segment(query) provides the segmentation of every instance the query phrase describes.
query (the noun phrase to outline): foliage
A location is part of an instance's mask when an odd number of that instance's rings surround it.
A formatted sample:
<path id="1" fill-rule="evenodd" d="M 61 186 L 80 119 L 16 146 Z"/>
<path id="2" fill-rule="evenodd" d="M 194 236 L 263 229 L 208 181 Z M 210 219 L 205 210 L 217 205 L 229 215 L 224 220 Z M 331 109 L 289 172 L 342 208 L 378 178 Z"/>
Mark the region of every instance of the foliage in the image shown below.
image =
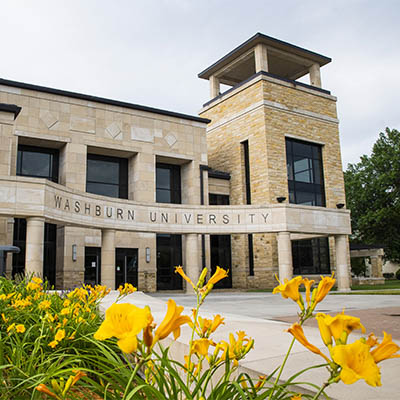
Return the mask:
<path id="1" fill-rule="evenodd" d="M 370 156 L 363 155 L 357 164 L 349 164 L 344 174 L 347 202 L 347 207 L 351 210 L 352 226 L 355 241 L 371 244 L 379 244 L 384 246 L 386 258 L 394 262 L 400 262 L 400 232 L 398 228 L 400 224 L 400 132 L 395 129 L 386 128 L 385 132 L 381 132 L 378 139 L 374 145 Z"/>
<path id="2" fill-rule="evenodd" d="M 50 293 L 38 278 L 17 283 L 1 279 L 0 294 L 0 398 L 33 399 L 53 398 L 58 400 L 85 399 L 130 400 L 134 399 L 163 400 L 167 399 L 182 400 L 240 400 L 279 400 L 317 399 L 322 395 L 328 398 L 324 391 L 326 387 L 341 380 L 349 384 L 361 379 L 373 386 L 380 386 L 380 371 L 378 363 L 388 358 L 398 357 L 399 348 L 387 333 L 380 344 L 373 334 L 366 338 L 347 344 L 348 337 L 353 330 L 365 330 L 359 319 L 342 313 L 334 317 L 324 314 L 314 315 L 315 306 L 323 300 L 336 282 L 333 276 L 323 278 L 313 290 L 314 281 L 299 277 L 279 284 L 273 291 L 297 303 L 299 307 L 299 320 L 287 330 L 294 336 L 283 363 L 268 375 L 253 381 L 248 374 L 239 372 L 239 362 L 253 349 L 254 341 L 243 331 L 229 334 L 227 340 L 213 341 L 214 332 L 225 322 L 219 314 L 210 319 L 200 317 L 199 310 L 215 283 L 227 276 L 227 271 L 220 268 L 205 284 L 207 270 L 204 269 L 197 283 L 192 282 L 180 266 L 175 270 L 192 286 L 196 294 L 197 304 L 191 315 L 182 315 L 183 309 L 172 300 L 168 301 L 166 315 L 159 325 L 155 324 L 149 307 L 140 308 L 128 303 L 118 303 L 122 298 L 136 290 L 131 286 L 120 287 L 120 296 L 107 311 L 103 322 L 97 311 L 98 303 L 108 291 L 102 286 L 77 288 L 70 293 Z M 323 363 L 306 368 L 280 383 L 282 374 L 295 340 L 323 359 Z M 182 325 L 189 325 L 188 353 L 177 359 L 171 355 L 172 346 L 161 342 L 171 335 L 176 339 L 180 336 Z M 328 350 L 327 355 L 307 340 L 302 327 L 305 320 L 316 317 L 322 338 Z M 329 369 L 330 377 L 321 387 L 298 380 L 305 371 L 322 367 Z M 316 395 L 294 393 L 291 388 L 301 384 L 309 387 Z M 305 287 L 305 301 L 299 291 L 300 285 Z"/>
<path id="3" fill-rule="evenodd" d="M 362 257 L 359 258 L 351 258 L 351 271 L 354 275 L 355 276 L 359 277 L 360 276 L 365 276 L 367 268 L 364 257 L 363 259 Z"/>
<path id="4" fill-rule="evenodd" d="M 399 268 L 396 272 L 396 279 L 399 280 L 400 280 L 400 270 Z"/>

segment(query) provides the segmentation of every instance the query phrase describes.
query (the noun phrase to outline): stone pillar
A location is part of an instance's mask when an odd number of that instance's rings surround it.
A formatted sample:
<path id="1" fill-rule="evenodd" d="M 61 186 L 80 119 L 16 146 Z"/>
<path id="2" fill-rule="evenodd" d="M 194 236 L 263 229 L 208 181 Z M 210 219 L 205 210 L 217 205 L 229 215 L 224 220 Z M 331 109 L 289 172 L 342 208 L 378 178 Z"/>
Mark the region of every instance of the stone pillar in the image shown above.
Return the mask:
<path id="1" fill-rule="evenodd" d="M 310 67 L 309 71 L 310 77 L 310 84 L 313 86 L 321 88 L 321 80 L 320 69 L 320 65 L 316 63 L 315 63 Z"/>
<path id="2" fill-rule="evenodd" d="M 350 276 L 347 253 L 347 235 L 336 235 L 335 238 L 336 262 L 336 276 L 338 288 L 339 291 L 350 291 Z"/>
<path id="3" fill-rule="evenodd" d="M 263 44 L 258 44 L 255 48 L 254 54 L 255 58 L 255 72 L 257 73 L 261 71 L 269 72 L 268 71 L 268 62 L 267 47 Z"/>
<path id="4" fill-rule="evenodd" d="M 283 282 L 285 278 L 289 280 L 293 277 L 293 271 L 292 250 L 290 236 L 290 232 L 280 232 L 277 234 L 278 250 L 279 276 L 280 281 Z"/>
<path id="5" fill-rule="evenodd" d="M 43 277 L 43 261 L 44 239 L 44 225 L 45 223 L 44 218 L 36 217 L 27 217 L 26 240 L 26 250 L 25 273 L 26 276 L 34 275 L 36 276 Z"/>
<path id="6" fill-rule="evenodd" d="M 372 256 L 370 257 L 371 263 L 371 277 L 375 278 L 379 278 L 383 277 L 382 269 L 383 265 L 382 256 L 378 255 L 379 256 Z"/>
<path id="7" fill-rule="evenodd" d="M 184 263 L 187 276 L 195 283 L 197 282 L 200 274 L 199 251 L 200 251 L 199 240 L 200 235 L 196 234 L 186 234 L 185 237 L 185 263 Z M 188 283 L 185 290 L 189 293 L 192 293 L 192 289 Z"/>
<path id="8" fill-rule="evenodd" d="M 101 283 L 109 288 L 113 290 L 115 289 L 115 230 L 107 229 L 102 229 L 101 266 Z"/>
<path id="9" fill-rule="evenodd" d="M 212 75 L 209 79 L 210 85 L 210 93 L 211 99 L 215 98 L 216 97 L 220 94 L 220 82 L 218 78 L 216 76 Z"/>

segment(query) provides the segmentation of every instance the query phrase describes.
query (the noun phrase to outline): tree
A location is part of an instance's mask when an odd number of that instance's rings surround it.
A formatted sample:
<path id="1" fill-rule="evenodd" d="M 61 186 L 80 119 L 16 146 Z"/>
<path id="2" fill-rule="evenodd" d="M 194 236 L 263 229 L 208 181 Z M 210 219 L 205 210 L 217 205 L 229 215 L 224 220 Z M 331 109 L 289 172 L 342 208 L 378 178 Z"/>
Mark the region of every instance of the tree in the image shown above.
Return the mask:
<path id="1" fill-rule="evenodd" d="M 370 156 L 363 155 L 357 164 L 349 164 L 344 174 L 347 203 L 347 207 L 351 210 L 352 227 L 354 240 L 368 244 L 381 244 L 385 249 L 385 257 L 394 262 L 400 262 L 400 132 L 395 129 L 386 128 L 385 132 L 381 132 L 378 139 L 374 145 Z"/>

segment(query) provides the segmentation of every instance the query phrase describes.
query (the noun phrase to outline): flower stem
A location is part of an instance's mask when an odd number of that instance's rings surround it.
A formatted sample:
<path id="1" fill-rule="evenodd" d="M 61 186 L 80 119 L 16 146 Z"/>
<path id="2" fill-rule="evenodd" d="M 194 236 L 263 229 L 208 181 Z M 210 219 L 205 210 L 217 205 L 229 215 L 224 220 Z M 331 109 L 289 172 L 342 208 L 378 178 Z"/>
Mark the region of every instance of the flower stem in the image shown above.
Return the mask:
<path id="1" fill-rule="evenodd" d="M 326 387 L 329 386 L 330 383 L 329 382 L 325 382 L 320 389 L 318 393 L 314 396 L 312 400 L 317 400 Z"/>
<path id="2" fill-rule="evenodd" d="M 126 386 L 124 394 L 122 400 L 126 399 L 126 397 L 128 393 L 129 388 L 132 382 L 138 371 L 144 363 L 146 361 L 145 359 L 141 359 L 136 365 L 132 373 Z"/>
<path id="3" fill-rule="evenodd" d="M 187 386 L 189 389 L 190 377 L 191 357 L 192 354 L 191 354 L 194 337 L 195 331 L 197 325 L 197 321 L 200 305 L 201 305 L 200 300 L 200 296 L 197 290 L 196 292 L 197 298 L 196 311 L 195 313 L 193 326 L 190 340 L 189 345 L 188 365 L 188 369 L 189 369 L 187 376 Z"/>
<path id="4" fill-rule="evenodd" d="M 271 391 L 269 398 L 269 400 L 272 399 L 272 396 L 278 383 L 280 377 L 283 371 L 283 369 L 287 361 L 289 355 L 294 344 L 295 340 L 294 336 L 293 338 L 287 352 L 282 364 L 280 368 L 277 376 Z"/>

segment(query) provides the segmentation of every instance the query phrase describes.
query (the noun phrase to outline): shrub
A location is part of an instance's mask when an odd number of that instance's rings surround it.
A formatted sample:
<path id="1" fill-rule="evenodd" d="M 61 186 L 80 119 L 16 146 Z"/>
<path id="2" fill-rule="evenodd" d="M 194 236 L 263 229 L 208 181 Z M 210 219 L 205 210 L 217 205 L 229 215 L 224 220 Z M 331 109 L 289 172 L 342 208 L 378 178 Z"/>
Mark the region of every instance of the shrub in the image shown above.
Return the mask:
<path id="1" fill-rule="evenodd" d="M 394 273 L 383 273 L 383 277 L 386 279 L 394 279 L 395 275 Z"/>
<path id="2" fill-rule="evenodd" d="M 395 275 L 396 275 L 396 279 L 399 280 L 400 280 L 400 269 L 398 269 Z"/>

